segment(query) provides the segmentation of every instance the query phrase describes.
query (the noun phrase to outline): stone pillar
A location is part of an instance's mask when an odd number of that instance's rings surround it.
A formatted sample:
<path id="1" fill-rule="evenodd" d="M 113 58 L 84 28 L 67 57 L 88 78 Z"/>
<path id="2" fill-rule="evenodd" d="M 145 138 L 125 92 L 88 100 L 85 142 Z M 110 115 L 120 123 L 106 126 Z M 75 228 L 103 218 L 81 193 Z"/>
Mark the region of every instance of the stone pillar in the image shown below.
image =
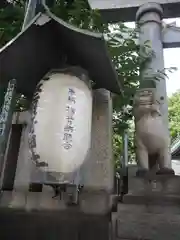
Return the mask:
<path id="1" fill-rule="evenodd" d="M 82 182 L 84 187 L 80 202 L 81 208 L 83 212 L 90 213 L 103 214 L 110 210 L 110 195 L 112 194 L 113 188 L 114 171 L 112 151 L 112 102 L 111 93 L 104 89 L 98 89 L 93 92 L 93 112 L 92 119 L 91 148 L 88 155 L 86 160 L 81 170 Z"/>
<path id="2" fill-rule="evenodd" d="M 150 41 L 150 45 L 155 55 L 148 65 L 149 66 L 146 67 L 150 69 L 146 69 L 141 72 L 142 76 L 148 73 L 151 74 L 156 73 L 159 69 L 160 71 L 164 70 L 164 58 L 163 54 L 162 31 L 162 24 L 161 20 L 163 15 L 163 11 L 160 5 L 155 3 L 148 3 L 143 5 L 142 5 L 137 12 L 136 17 L 137 24 L 138 23 L 140 23 L 140 32 L 139 39 L 140 45 L 142 45 L 143 47 L 144 42 L 148 40 Z M 156 81 L 157 96 L 157 100 L 162 104 L 161 108 L 165 124 L 166 124 L 168 129 L 168 107 L 167 100 L 166 83 L 164 78 L 163 77 L 160 81 Z M 148 83 L 146 82 L 141 82 L 141 86 L 142 88 L 146 87 L 150 87 Z"/>
<path id="3" fill-rule="evenodd" d="M 164 58 L 163 54 L 162 31 L 162 23 L 163 11 L 160 5 L 156 3 L 147 3 L 142 5 L 137 12 L 136 17 L 136 22 L 140 24 L 140 28 L 139 41 L 140 45 L 143 46 L 145 41 L 150 41 L 150 46 L 154 53 L 154 57 L 152 59 L 147 65 L 146 69 L 141 70 L 142 79 L 140 84 L 140 88 L 153 88 L 154 86 L 152 85 L 153 81 L 150 81 L 143 78 L 146 74 L 153 74 L 160 70 L 160 71 L 164 70 Z M 166 83 L 165 78 L 163 75 L 160 81 L 156 81 L 156 89 L 157 99 L 161 105 L 161 111 L 164 123 L 169 135 L 168 111 L 167 95 L 166 88 Z M 142 48 L 141 46 L 140 50 L 140 54 L 142 54 Z"/>

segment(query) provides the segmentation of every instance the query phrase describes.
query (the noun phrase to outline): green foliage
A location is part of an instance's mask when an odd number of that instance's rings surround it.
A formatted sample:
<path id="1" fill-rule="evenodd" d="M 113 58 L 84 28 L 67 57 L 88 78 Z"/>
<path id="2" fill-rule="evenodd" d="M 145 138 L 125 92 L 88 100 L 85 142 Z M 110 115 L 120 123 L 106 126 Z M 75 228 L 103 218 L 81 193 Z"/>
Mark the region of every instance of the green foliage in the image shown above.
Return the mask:
<path id="1" fill-rule="evenodd" d="M 114 106 L 114 128 L 116 132 L 120 132 L 124 131 L 124 129 L 128 128 L 129 123 L 128 120 L 132 119 L 132 113 L 131 108 L 132 102 L 132 98 L 139 84 L 139 63 L 140 59 L 138 54 L 139 48 L 137 44 L 137 30 L 126 27 L 124 24 L 120 23 L 120 24 L 113 26 L 111 30 L 108 34 L 109 38 L 108 43 L 110 53 L 116 70 L 119 77 L 124 80 L 123 83 L 124 97 L 120 96 L 115 96 L 113 100 Z"/>
<path id="2" fill-rule="evenodd" d="M 180 135 L 180 90 L 179 90 L 173 94 L 168 100 L 169 114 L 170 133 L 171 135 L 172 141 Z"/>
<path id="3" fill-rule="evenodd" d="M 83 29 L 86 29 L 99 32 L 104 32 L 106 28 L 107 30 L 107 25 L 103 23 L 103 22 L 98 11 L 96 10 L 91 10 L 87 1 L 81 0 L 69 0 L 71 1 L 65 0 L 56 0 L 54 6 L 52 6 L 51 10 L 55 15 L 59 17 L 65 21 Z"/>
<path id="4" fill-rule="evenodd" d="M 24 95 L 20 94 L 19 93 L 16 97 L 16 106 L 15 111 L 20 112 L 18 111 L 22 112 L 20 111 L 27 111 L 25 110 L 29 109 L 30 105 L 30 103 Z"/>
<path id="5" fill-rule="evenodd" d="M 118 171 L 121 167 L 121 161 L 123 157 L 123 140 L 124 132 L 121 134 L 119 134 L 115 132 L 113 138 L 113 145 L 114 159 L 115 167 Z M 134 122 L 133 120 L 129 120 L 128 123 L 129 123 L 129 127 L 128 131 L 124 131 L 127 133 L 128 137 L 128 159 L 130 163 L 135 162 L 135 158 L 134 143 Z"/>
<path id="6" fill-rule="evenodd" d="M 114 132 L 113 141 L 113 149 L 114 157 L 115 169 L 119 170 L 120 168 L 120 158 L 122 154 L 123 148 L 122 139 L 122 135 L 115 133 Z"/>
<path id="7" fill-rule="evenodd" d="M 23 1 L 17 0 L 15 5 L 11 4 L 7 5 L 7 7 L 0 9 L 0 47 L 1 47 L 9 41 L 15 36 L 19 33 L 23 21 L 24 13 L 24 6 Z"/>

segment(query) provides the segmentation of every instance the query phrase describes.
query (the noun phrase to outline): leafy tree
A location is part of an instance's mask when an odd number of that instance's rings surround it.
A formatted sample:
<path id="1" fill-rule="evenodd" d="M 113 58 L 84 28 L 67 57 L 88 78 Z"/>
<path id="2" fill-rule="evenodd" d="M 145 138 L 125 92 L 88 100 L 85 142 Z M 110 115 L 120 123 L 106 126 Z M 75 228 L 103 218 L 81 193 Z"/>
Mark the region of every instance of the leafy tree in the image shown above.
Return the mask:
<path id="1" fill-rule="evenodd" d="M 0 9 L 0 47 L 1 47 L 9 41 L 15 36 L 18 34 L 21 28 L 23 20 L 24 14 L 24 2 L 22 1 L 17 1 L 19 0 L 15 1 L 14 0 L 14 4 L 8 4 L 3 8 Z"/>
<path id="2" fill-rule="evenodd" d="M 168 100 L 169 114 L 169 118 L 170 132 L 172 140 L 172 141 L 180 135 L 180 90 L 177 90 L 171 97 L 170 96 Z"/>

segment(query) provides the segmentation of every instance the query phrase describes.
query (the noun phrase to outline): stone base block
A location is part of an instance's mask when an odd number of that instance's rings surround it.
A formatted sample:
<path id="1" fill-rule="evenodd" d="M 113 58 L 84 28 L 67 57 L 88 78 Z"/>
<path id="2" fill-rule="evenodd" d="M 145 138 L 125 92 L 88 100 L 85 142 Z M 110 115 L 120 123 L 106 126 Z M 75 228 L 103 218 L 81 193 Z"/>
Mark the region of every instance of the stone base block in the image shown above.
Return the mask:
<path id="1" fill-rule="evenodd" d="M 133 165 L 129 170 L 128 180 L 129 188 L 128 194 L 124 196 L 123 203 L 118 205 L 118 216 L 116 222 L 116 239 L 143 240 L 179 240 L 180 238 L 180 176 L 176 176 L 162 175 L 164 176 L 156 175 L 152 176 L 143 178 L 139 178 L 135 177 L 137 167 Z"/>
<path id="2" fill-rule="evenodd" d="M 141 240 L 139 239 L 146 240 L 179 240 L 180 238 L 180 215 L 170 213 L 168 214 L 160 214 L 144 213 L 140 211 L 138 212 L 132 212 L 128 211 L 130 212 L 120 212 L 117 221 L 117 229 L 116 233 L 117 235 L 117 239 L 128 239 Z M 136 208 L 137 210 L 137 205 Z"/>
<path id="3" fill-rule="evenodd" d="M 147 195 L 172 195 L 176 195 L 180 196 L 180 176 L 172 175 L 148 175 L 150 176 L 144 178 L 140 178 L 135 176 L 137 168 L 137 166 L 131 166 L 133 167 L 129 167 L 128 182 L 129 190 L 129 194 L 138 195 L 142 195 L 140 196 Z"/>
<path id="4" fill-rule="evenodd" d="M 109 220 L 108 216 L 105 216 L 82 214 L 75 211 L 33 211 L 29 212 L 21 210 L 5 209 L 0 209 L 0 240 L 10 240 L 14 239 L 25 240 L 41 240 L 39 239 L 48 240 L 60 240 L 80 240 L 78 239 L 87 240 L 109 240 Z"/>

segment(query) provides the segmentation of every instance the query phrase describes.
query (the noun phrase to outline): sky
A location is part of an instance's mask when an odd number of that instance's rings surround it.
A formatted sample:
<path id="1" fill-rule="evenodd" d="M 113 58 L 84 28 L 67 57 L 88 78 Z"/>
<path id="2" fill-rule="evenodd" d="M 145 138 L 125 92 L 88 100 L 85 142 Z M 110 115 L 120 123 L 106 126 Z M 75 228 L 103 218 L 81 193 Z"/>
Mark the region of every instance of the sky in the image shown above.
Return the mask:
<path id="1" fill-rule="evenodd" d="M 172 73 L 168 73 L 168 77 L 166 80 L 167 95 L 170 97 L 171 95 L 179 89 L 180 89 L 180 48 L 175 48 L 171 49 L 164 49 L 164 60 L 165 68 L 174 67 L 178 68 L 177 69 L 176 71 Z M 175 18 L 177 19 L 168 19 L 164 20 L 164 22 L 169 23 L 176 21 L 176 25 L 180 27 L 180 18 Z M 127 26 L 132 27 L 134 26 L 134 23 L 126 23 Z"/>
<path id="2" fill-rule="evenodd" d="M 170 78 L 166 79 L 167 95 L 170 96 L 179 89 L 180 89 L 180 48 L 175 48 L 173 49 L 164 49 L 164 56 L 165 66 L 166 68 L 171 67 L 176 67 L 177 69 L 178 70 L 171 74 L 168 74 Z M 178 19 L 169 19 L 164 22 L 169 23 L 175 21 L 176 21 L 177 26 L 179 26 L 180 28 L 180 18 L 176 18 Z"/>

